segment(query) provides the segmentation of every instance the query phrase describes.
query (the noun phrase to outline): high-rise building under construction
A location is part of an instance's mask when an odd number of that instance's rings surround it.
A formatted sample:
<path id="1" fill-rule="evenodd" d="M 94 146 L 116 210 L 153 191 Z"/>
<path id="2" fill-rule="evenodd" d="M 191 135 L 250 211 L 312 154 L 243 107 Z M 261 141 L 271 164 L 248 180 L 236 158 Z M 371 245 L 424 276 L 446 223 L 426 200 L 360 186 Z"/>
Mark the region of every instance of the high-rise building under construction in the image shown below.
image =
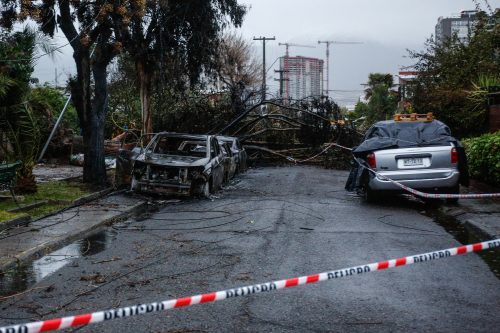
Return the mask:
<path id="1" fill-rule="evenodd" d="M 282 74 L 283 79 L 281 81 L 280 92 L 284 99 L 298 100 L 308 97 L 321 97 L 323 90 L 323 71 L 324 61 L 320 59 L 298 56 L 293 57 L 285 56 L 280 58 L 280 71 Z"/>

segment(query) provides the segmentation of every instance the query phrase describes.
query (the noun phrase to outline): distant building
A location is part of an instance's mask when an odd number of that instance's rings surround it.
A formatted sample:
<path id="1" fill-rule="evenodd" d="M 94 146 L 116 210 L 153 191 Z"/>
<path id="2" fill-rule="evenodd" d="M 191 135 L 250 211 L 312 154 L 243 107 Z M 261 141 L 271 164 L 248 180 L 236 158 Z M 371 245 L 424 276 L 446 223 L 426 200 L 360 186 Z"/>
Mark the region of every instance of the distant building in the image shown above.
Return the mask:
<path id="1" fill-rule="evenodd" d="M 441 42 L 451 37 L 456 34 L 460 41 L 464 43 L 468 43 L 469 36 L 471 35 L 476 19 L 477 11 L 473 10 L 468 10 L 460 12 L 460 14 L 453 17 L 444 18 L 439 16 L 435 29 L 435 36 L 437 42 Z"/>
<path id="2" fill-rule="evenodd" d="M 313 97 L 318 97 L 322 95 L 323 89 L 323 71 L 324 61 L 320 59 L 299 56 L 293 57 L 285 56 L 280 58 L 280 71 L 282 74 L 282 78 L 280 86 L 280 91 L 284 99 L 288 99 L 297 100 L 312 96 Z"/>

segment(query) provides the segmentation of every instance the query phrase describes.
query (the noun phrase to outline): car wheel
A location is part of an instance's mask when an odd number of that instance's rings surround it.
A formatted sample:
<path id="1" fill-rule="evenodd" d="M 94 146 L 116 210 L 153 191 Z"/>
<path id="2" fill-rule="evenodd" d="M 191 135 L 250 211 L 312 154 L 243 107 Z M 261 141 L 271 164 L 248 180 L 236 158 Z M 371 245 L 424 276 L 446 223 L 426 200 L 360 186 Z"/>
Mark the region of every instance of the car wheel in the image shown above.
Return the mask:
<path id="1" fill-rule="evenodd" d="M 209 198 L 212 191 L 211 190 L 211 180 L 207 181 L 209 182 L 205 182 L 202 188 L 202 196 L 206 198 Z"/>
<path id="2" fill-rule="evenodd" d="M 447 193 L 450 194 L 459 194 L 460 192 L 460 188 L 458 184 L 457 185 L 449 189 L 448 189 Z M 450 204 L 454 204 L 458 203 L 459 198 L 448 198 L 447 200 L 446 198 L 446 203 Z"/>

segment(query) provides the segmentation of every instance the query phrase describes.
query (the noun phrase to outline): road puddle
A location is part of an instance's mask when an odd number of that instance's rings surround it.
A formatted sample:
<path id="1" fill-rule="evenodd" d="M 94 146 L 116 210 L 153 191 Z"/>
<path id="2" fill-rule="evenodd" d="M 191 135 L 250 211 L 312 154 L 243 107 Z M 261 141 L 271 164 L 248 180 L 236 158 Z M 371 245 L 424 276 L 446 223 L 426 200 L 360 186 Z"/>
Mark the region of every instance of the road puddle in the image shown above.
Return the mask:
<path id="1" fill-rule="evenodd" d="M 464 245 L 480 242 L 482 241 L 471 232 L 456 219 L 450 216 L 448 216 L 440 212 L 436 209 L 426 211 L 425 215 L 433 218 L 436 223 L 440 225 L 457 240 Z M 496 277 L 500 279 L 500 255 L 499 257 L 500 250 L 496 249 L 491 250 L 476 252 L 487 264 Z"/>
<path id="2" fill-rule="evenodd" d="M 46 277 L 56 272 L 60 269 L 69 264 L 77 258 L 94 255 L 105 250 L 109 245 L 112 238 L 108 231 L 105 230 L 73 243 L 40 258 L 34 261 L 30 264 L 20 265 L 15 268 L 5 271 L 3 275 L 0 275 L 0 296 L 6 296 L 21 292 L 29 288 Z"/>

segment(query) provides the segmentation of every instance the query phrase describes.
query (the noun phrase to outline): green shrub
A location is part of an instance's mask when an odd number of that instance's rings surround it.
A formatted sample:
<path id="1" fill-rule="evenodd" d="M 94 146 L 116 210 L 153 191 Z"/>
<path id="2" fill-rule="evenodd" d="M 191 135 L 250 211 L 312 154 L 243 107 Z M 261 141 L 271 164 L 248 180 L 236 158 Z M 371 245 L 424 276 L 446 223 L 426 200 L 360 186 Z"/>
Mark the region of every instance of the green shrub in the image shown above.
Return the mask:
<path id="1" fill-rule="evenodd" d="M 481 180 L 493 185 L 500 186 L 500 131 L 493 133 L 485 134 L 479 137 L 467 139 L 463 141 L 465 148 L 469 166 L 469 171 L 471 176 L 476 179 Z"/>

